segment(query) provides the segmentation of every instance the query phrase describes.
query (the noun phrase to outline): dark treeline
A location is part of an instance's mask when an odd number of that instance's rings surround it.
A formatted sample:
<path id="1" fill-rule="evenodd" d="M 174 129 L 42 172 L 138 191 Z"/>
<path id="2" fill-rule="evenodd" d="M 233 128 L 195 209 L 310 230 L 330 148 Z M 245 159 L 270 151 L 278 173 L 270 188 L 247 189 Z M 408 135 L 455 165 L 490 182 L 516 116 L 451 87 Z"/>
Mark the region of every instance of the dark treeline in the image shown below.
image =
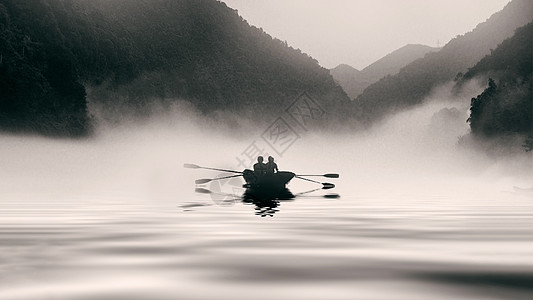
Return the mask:
<path id="1" fill-rule="evenodd" d="M 85 87 L 90 88 L 91 99 L 112 111 L 135 109 L 142 115 L 154 101 L 166 102 L 178 99 L 188 100 L 203 112 L 225 110 L 246 113 L 249 117 L 269 120 L 289 105 L 302 91 L 306 91 L 317 99 L 332 116 L 346 118 L 349 99 L 335 83 L 327 70 L 319 66 L 316 60 L 281 41 L 273 38 L 260 29 L 251 26 L 234 11 L 223 3 L 212 0 L 3 0 L 0 3 L 0 127 L 10 130 L 34 131 L 48 134 L 81 135 L 88 133 L 90 129 Z"/>
<path id="2" fill-rule="evenodd" d="M 438 85 L 451 81 L 460 76 L 480 60 L 505 39 L 513 35 L 515 29 L 528 23 L 533 19 L 533 1 L 527 0 L 513 0 L 503 10 L 493 15 L 485 22 L 480 24 L 472 31 L 462 36 L 458 36 L 445 45 L 439 52 L 430 53 L 401 69 L 397 75 L 388 76 L 371 85 L 359 96 L 354 100 L 359 119 L 365 122 L 372 122 L 383 117 L 389 113 L 411 107 L 421 103 L 426 96 Z"/>
<path id="3" fill-rule="evenodd" d="M 88 109 L 88 101 L 105 111 L 105 118 L 120 119 L 125 112 L 143 116 L 150 114 L 152 105 L 172 103 L 179 100 L 188 100 L 202 112 L 229 111 L 240 117 L 269 122 L 282 113 L 303 90 L 314 97 L 327 112 L 324 122 L 356 120 L 369 124 L 389 113 L 421 103 L 424 97 L 438 84 L 456 79 L 458 88 L 468 79 L 481 76 L 493 78 L 486 91 L 472 101 L 471 127 L 474 135 L 490 137 L 510 133 L 527 134 L 531 129 L 531 68 L 531 25 L 518 30 L 513 38 L 501 43 L 533 18 L 533 1 L 515 0 L 471 32 L 452 40 L 438 52 L 430 53 L 403 68 L 397 75 L 386 77 L 368 87 L 356 100 L 351 102 L 326 69 L 320 67 L 316 60 L 265 33 L 262 29 L 251 26 L 233 10 L 217 0 L 0 0 L 0 130 L 63 136 L 82 136 L 90 134 L 93 122 Z"/>
<path id="4" fill-rule="evenodd" d="M 480 137 L 496 137 L 516 134 L 533 136 L 533 22 L 518 29 L 513 37 L 506 40 L 497 48 L 479 62 L 466 73 L 458 84 L 459 86 L 469 79 L 476 77 L 488 78 L 488 87 L 478 97 L 471 99 L 471 114 L 469 120 L 473 135 Z"/>
<path id="5" fill-rule="evenodd" d="M 42 1 L 9 1 L 1 0 L 0 5 L 0 129 L 10 131 L 37 132 L 50 135 L 60 135 L 79 136 L 86 135 L 90 129 L 89 119 L 87 111 L 84 87 L 80 84 L 73 53 L 69 49 L 68 38 L 64 36 L 59 27 L 60 19 L 63 23 L 69 14 L 65 7 L 61 10 Z"/>

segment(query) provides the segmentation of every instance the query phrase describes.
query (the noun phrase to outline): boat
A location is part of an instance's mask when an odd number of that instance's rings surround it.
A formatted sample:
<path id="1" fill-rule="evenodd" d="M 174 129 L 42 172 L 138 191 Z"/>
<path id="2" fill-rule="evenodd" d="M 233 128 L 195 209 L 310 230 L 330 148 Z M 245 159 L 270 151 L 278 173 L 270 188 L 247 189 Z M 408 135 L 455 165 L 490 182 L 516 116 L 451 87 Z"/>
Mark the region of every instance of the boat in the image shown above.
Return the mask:
<path id="1" fill-rule="evenodd" d="M 275 173 L 266 174 L 261 176 L 256 176 L 253 170 L 247 169 L 241 172 L 232 170 L 218 168 L 204 167 L 193 164 L 186 163 L 182 166 L 186 168 L 195 169 L 202 169 L 233 173 L 234 175 L 220 177 L 212 179 L 199 179 L 195 181 L 195 185 L 204 184 L 212 181 L 238 177 L 242 176 L 247 184 L 242 185 L 246 190 L 242 198 L 256 200 L 284 200 L 293 199 L 295 196 L 286 187 L 289 182 L 294 178 L 296 178 L 322 185 L 322 189 L 330 189 L 335 187 L 333 183 L 321 182 L 306 178 L 308 176 L 317 176 L 329 178 L 339 178 L 339 174 L 333 173 L 318 175 L 314 174 L 308 175 L 296 175 L 295 173 L 286 171 L 279 171 Z M 205 189 L 200 189 L 199 190 L 204 191 Z"/>
<path id="2" fill-rule="evenodd" d="M 238 171 L 218 168 L 204 167 L 193 164 L 185 163 L 183 168 L 198 169 L 203 169 L 231 173 L 235 174 L 211 179 L 199 179 L 195 180 L 196 187 L 195 191 L 198 193 L 218 195 L 222 196 L 224 200 L 229 196 L 233 202 L 237 195 L 220 192 L 222 191 L 215 192 L 198 186 L 217 180 L 222 180 L 232 178 L 242 177 L 246 183 L 243 186 L 245 190 L 241 197 L 242 201 L 246 204 L 251 204 L 255 205 L 255 214 L 262 217 L 269 216 L 273 216 L 279 209 L 280 202 L 292 201 L 297 197 L 323 189 L 330 189 L 336 186 L 331 183 L 318 181 L 306 178 L 310 176 L 316 176 L 330 178 L 339 178 L 339 174 L 331 173 L 319 175 L 315 174 L 307 175 L 297 175 L 293 172 L 283 171 L 257 176 L 251 169 L 246 169 L 242 172 Z M 287 188 L 287 184 L 294 178 L 322 185 L 321 188 L 317 188 L 304 192 L 294 194 Z M 326 198 L 338 198 L 339 194 L 331 194 L 322 196 Z"/>
<path id="3" fill-rule="evenodd" d="M 295 197 L 287 188 L 286 185 L 295 177 L 295 173 L 286 171 L 281 171 L 259 177 L 257 177 L 253 171 L 249 169 L 247 169 L 242 172 L 246 184 L 242 186 L 246 189 L 243 198 L 256 199 L 290 199 Z"/>

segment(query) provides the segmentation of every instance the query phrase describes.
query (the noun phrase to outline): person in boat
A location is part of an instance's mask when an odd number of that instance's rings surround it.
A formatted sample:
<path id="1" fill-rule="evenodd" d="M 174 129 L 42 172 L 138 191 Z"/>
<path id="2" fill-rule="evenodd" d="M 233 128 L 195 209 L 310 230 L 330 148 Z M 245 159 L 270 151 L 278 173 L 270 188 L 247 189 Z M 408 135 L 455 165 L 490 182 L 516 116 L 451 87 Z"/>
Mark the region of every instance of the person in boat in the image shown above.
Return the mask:
<path id="1" fill-rule="evenodd" d="M 253 167 L 256 178 L 259 178 L 265 175 L 266 173 L 266 165 L 267 164 L 263 163 L 264 158 L 262 156 L 258 156 L 257 161 L 258 161 Z"/>
<path id="2" fill-rule="evenodd" d="M 274 158 L 271 156 L 268 157 L 268 161 L 266 164 L 266 173 L 267 175 L 271 175 L 278 172 L 279 171 L 278 168 L 277 164 L 274 162 Z"/>

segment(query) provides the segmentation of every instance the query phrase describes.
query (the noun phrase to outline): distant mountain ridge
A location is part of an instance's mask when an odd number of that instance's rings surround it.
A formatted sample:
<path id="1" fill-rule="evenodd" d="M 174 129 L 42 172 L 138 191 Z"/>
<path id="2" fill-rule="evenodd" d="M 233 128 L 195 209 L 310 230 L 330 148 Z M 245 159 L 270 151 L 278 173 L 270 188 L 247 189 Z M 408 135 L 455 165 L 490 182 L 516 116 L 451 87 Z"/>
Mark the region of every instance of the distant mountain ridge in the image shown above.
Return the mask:
<path id="1" fill-rule="evenodd" d="M 360 71 L 348 65 L 340 65 L 330 70 L 331 75 L 343 88 L 349 97 L 353 99 L 360 95 L 367 86 L 388 75 L 393 75 L 398 73 L 400 69 L 415 60 L 423 57 L 428 53 L 437 51 L 441 48 L 435 48 L 423 45 L 415 44 L 409 44 L 388 54 Z"/>
<path id="2" fill-rule="evenodd" d="M 90 130 L 86 91 L 93 102 L 101 106 L 109 118 L 119 120 L 122 114 L 132 111 L 141 117 L 150 114 L 153 103 L 171 104 L 176 101 L 187 100 L 202 112 L 227 111 L 254 121 L 271 120 L 283 112 L 299 94 L 305 91 L 327 110 L 333 120 L 342 114 L 346 119 L 349 99 L 341 88 L 335 83 L 328 70 L 321 67 L 316 60 L 259 29 L 250 25 L 234 10 L 217 0 L 1 0 L 0 8 L 0 130 L 35 132 L 53 135 L 77 136 L 87 134 Z"/>
<path id="3" fill-rule="evenodd" d="M 423 58 L 426 54 L 439 51 L 441 48 L 432 47 L 419 44 L 409 44 L 394 51 L 368 66 L 361 71 L 372 81 L 376 81 L 388 75 L 392 75 L 397 74 L 400 70 L 402 68 L 408 64 L 420 58 Z"/>
<path id="4" fill-rule="evenodd" d="M 334 79 L 343 89 L 346 93 L 351 99 L 362 91 L 364 85 L 366 81 L 360 71 L 356 69 L 351 66 L 344 64 L 342 64 L 330 70 L 330 73 Z"/>
<path id="5" fill-rule="evenodd" d="M 392 76 L 388 76 L 369 86 L 354 100 L 354 110 L 362 122 L 370 123 L 381 118 L 389 113 L 417 105 L 438 85 L 452 80 L 466 71 L 480 60 L 505 39 L 511 37 L 514 33 L 515 29 L 528 23 L 533 19 L 533 1 L 527 0 L 513 0 L 500 11 L 492 15 L 487 21 L 480 24 L 472 31 L 453 39 L 443 47 L 440 51 L 428 54 L 423 58 L 417 60 L 402 68 L 398 74 Z"/>

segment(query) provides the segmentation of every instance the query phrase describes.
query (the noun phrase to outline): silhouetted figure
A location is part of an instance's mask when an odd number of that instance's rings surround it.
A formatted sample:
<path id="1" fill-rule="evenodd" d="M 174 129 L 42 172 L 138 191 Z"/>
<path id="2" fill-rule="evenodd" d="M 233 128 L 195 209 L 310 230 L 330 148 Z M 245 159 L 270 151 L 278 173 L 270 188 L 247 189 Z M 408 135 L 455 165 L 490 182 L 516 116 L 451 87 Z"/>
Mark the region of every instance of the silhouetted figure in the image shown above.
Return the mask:
<path id="1" fill-rule="evenodd" d="M 262 156 L 258 156 L 257 161 L 258 161 L 253 167 L 255 176 L 258 178 L 259 178 L 265 175 L 266 173 L 266 164 L 263 163 L 263 159 L 264 160 Z"/>
<path id="2" fill-rule="evenodd" d="M 279 171 L 278 168 L 277 164 L 274 162 L 274 158 L 271 156 L 268 157 L 268 161 L 266 164 L 266 174 L 269 175 L 274 174 L 274 173 Z"/>

